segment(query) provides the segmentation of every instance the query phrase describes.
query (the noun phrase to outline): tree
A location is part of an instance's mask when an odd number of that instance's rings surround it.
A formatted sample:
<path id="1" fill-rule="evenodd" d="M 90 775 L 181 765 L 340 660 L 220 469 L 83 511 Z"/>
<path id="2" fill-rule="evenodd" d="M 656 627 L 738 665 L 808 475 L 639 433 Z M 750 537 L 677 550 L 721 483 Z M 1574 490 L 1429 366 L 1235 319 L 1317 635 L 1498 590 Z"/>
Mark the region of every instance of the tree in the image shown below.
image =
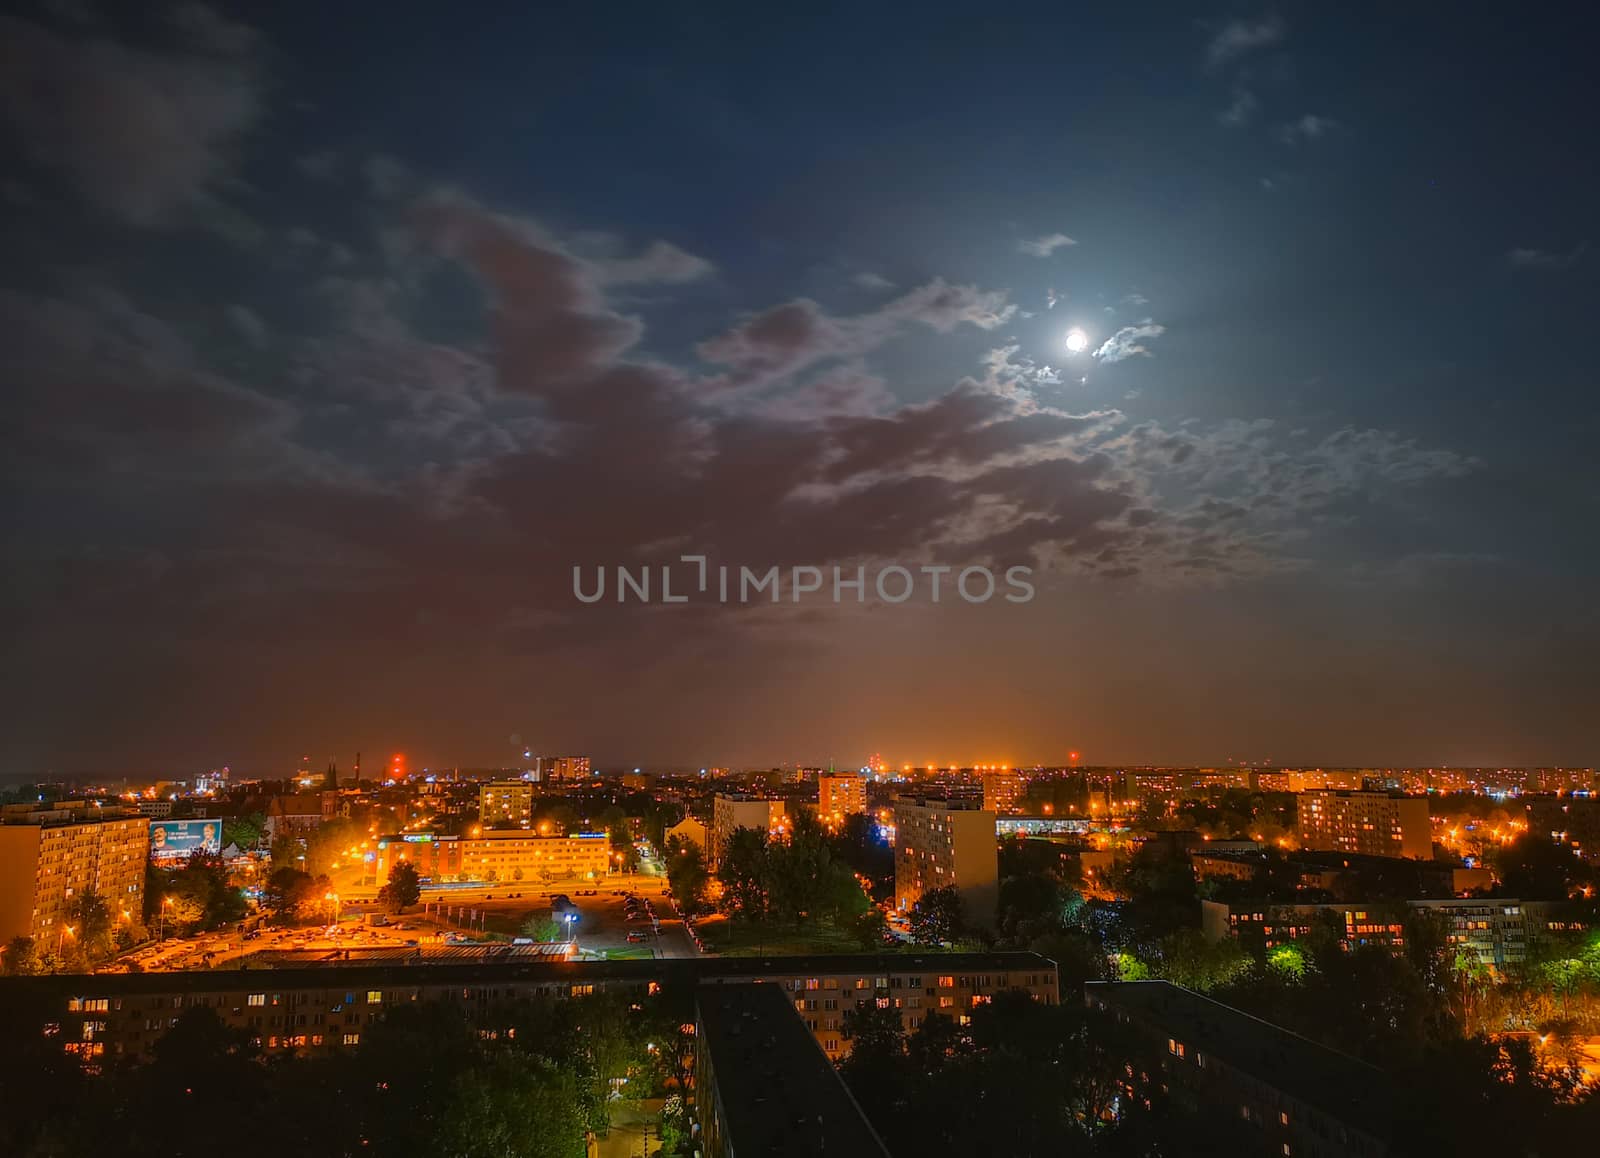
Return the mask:
<path id="1" fill-rule="evenodd" d="M 30 976 L 42 972 L 42 963 L 34 938 L 27 936 L 15 936 L 7 943 L 0 958 L 0 972 L 7 976 Z"/>
<path id="2" fill-rule="evenodd" d="M 274 870 L 269 876 L 263 890 L 262 903 L 276 918 L 288 921 L 298 920 L 312 908 L 318 897 L 315 881 L 309 874 L 294 868 L 285 867 Z"/>
<path id="3" fill-rule="evenodd" d="M 507 1154 L 526 1158 L 580 1158 L 585 1152 L 585 1122 L 579 1111 L 571 1072 L 506 1050 L 491 1059 L 488 1064 L 467 1070 L 453 1084 L 433 1136 L 424 1149 L 461 1158 L 504 1158 Z"/>
<path id="4" fill-rule="evenodd" d="M 76 929 L 76 940 L 86 957 L 92 961 L 107 955 L 112 950 L 111 937 L 113 922 L 109 908 L 103 898 L 90 888 L 79 894 L 68 907 L 68 920 Z"/>
<path id="5" fill-rule="evenodd" d="M 561 925 L 551 917 L 535 915 L 528 918 L 521 926 L 521 934 L 538 942 L 553 943 L 565 940 Z"/>
<path id="6" fill-rule="evenodd" d="M 704 907 L 709 876 L 702 848 L 692 841 L 675 836 L 668 844 L 666 873 L 670 892 L 679 909 L 686 914 L 694 915 Z"/>
<path id="7" fill-rule="evenodd" d="M 723 887 L 722 906 L 730 915 L 754 922 L 765 920 L 769 916 L 770 904 L 767 883 L 766 838 L 762 830 L 739 827 L 726 839 L 717 873 Z"/>
<path id="8" fill-rule="evenodd" d="M 909 920 L 911 936 L 919 945 L 936 946 L 953 942 L 964 928 L 961 901 L 955 886 L 946 886 L 923 894 L 913 907 Z"/>
<path id="9" fill-rule="evenodd" d="M 225 819 L 223 823 L 222 837 L 223 847 L 234 845 L 243 850 L 255 849 L 261 842 L 265 834 L 265 815 L 258 811 L 239 816 Z"/>
<path id="10" fill-rule="evenodd" d="M 421 897 L 421 885 L 419 872 L 414 864 L 407 860 L 399 860 L 391 867 L 387 887 L 392 905 L 397 913 L 403 913 L 408 906 L 417 904 Z"/>
<path id="11" fill-rule="evenodd" d="M 888 931 L 887 921 L 883 912 L 875 906 L 855 918 L 851 926 L 851 930 L 863 950 L 870 951 L 879 950 L 884 946 Z"/>

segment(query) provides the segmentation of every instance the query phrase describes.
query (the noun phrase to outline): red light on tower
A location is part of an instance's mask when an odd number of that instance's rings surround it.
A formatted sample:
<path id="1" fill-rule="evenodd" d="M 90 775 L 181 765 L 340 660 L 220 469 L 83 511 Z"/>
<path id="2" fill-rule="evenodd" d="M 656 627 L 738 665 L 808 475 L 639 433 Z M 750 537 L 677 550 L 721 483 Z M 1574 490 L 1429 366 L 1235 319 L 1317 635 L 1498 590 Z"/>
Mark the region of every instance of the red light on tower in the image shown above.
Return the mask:
<path id="1" fill-rule="evenodd" d="M 1080 753 L 1077 751 L 1070 751 L 1069 756 L 1071 764 L 1076 765 L 1080 758 Z"/>

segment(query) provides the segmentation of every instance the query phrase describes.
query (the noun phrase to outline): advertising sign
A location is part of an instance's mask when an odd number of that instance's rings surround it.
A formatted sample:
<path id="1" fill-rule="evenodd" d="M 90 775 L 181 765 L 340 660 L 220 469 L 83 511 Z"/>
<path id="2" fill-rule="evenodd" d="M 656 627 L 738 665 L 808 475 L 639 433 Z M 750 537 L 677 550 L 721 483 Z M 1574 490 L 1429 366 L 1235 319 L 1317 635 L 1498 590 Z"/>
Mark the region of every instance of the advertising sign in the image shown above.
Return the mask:
<path id="1" fill-rule="evenodd" d="M 187 820 L 155 820 L 151 822 L 150 851 L 152 857 L 158 859 L 183 859 L 198 851 L 220 855 L 222 820 L 214 818 Z"/>

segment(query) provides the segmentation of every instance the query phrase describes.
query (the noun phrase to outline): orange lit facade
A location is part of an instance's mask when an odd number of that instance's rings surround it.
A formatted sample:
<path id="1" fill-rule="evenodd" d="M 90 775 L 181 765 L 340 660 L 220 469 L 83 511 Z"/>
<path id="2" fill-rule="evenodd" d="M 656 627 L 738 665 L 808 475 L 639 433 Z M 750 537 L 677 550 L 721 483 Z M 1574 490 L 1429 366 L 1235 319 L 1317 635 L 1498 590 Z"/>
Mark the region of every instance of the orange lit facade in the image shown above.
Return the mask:
<path id="1" fill-rule="evenodd" d="M 960 896 L 965 920 L 972 925 L 992 925 L 998 904 L 998 861 L 995 813 L 947 800 L 907 800 L 897 800 L 893 807 L 895 835 L 895 906 L 908 912 L 925 892 L 954 886 Z"/>
<path id="2" fill-rule="evenodd" d="M 818 791 L 819 815 L 824 824 L 834 827 L 841 825 L 845 817 L 851 814 L 865 812 L 867 807 L 866 778 L 858 773 L 823 773 L 818 776 Z"/>
<path id="3" fill-rule="evenodd" d="M 486 827 L 492 824 L 510 822 L 522 828 L 531 827 L 534 802 L 537 791 L 532 783 L 522 780 L 504 780 L 484 784 L 479 791 L 479 822 Z"/>
<path id="4" fill-rule="evenodd" d="M 983 808 L 1000 816 L 1018 812 L 1027 787 L 1027 780 L 1021 772 L 1007 768 L 996 769 L 991 768 L 980 771 L 983 790 Z"/>
<path id="5" fill-rule="evenodd" d="M 0 944 L 16 936 L 33 937 L 41 949 L 57 950 L 64 938 L 74 935 L 69 912 L 84 893 L 93 891 L 107 904 L 114 927 L 136 925 L 142 920 L 144 880 L 149 846 L 150 820 L 140 816 L 98 819 L 84 811 L 37 811 L 8 814 L 0 828 Z"/>
<path id="6" fill-rule="evenodd" d="M 1308 791 L 1297 796 L 1297 826 L 1300 848 L 1394 857 L 1425 859 L 1432 857 L 1432 841 L 1427 799 L 1420 797 L 1409 797 L 1372 792 Z"/>
<path id="7" fill-rule="evenodd" d="M 606 875 L 611 863 L 611 845 L 606 833 L 580 833 L 563 836 L 543 836 L 518 830 L 484 831 L 473 837 L 410 833 L 379 838 L 376 871 L 379 883 L 386 881 L 394 864 L 401 859 L 415 863 L 421 876 L 437 882 L 542 883 L 594 880 Z"/>

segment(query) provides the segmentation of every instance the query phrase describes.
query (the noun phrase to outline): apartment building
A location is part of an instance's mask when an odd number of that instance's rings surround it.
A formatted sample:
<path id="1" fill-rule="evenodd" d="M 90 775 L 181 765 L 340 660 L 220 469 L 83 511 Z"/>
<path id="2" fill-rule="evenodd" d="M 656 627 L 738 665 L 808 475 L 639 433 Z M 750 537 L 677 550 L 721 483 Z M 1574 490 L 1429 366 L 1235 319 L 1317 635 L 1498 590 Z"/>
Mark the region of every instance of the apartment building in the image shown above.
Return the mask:
<path id="1" fill-rule="evenodd" d="M 784 828 L 787 813 L 784 801 L 750 795 L 716 793 L 713 799 L 713 812 L 709 846 L 706 850 L 708 865 L 714 872 L 728 838 L 740 827 L 771 833 Z"/>
<path id="2" fill-rule="evenodd" d="M 983 809 L 1001 816 L 1015 813 L 1020 810 L 1021 803 L 1027 787 L 1027 779 L 1020 771 L 1009 769 L 988 769 L 980 772 L 983 791 Z"/>
<path id="3" fill-rule="evenodd" d="M 1178 1105 L 1239 1123 L 1259 1144 L 1243 1152 L 1295 1158 L 1379 1158 L 1388 1153 L 1393 1109 L 1388 1077 L 1377 1068 L 1229 1006 L 1164 981 L 1100 982 L 1085 984 L 1085 999 L 1091 1006 L 1109 1012 L 1133 1031 L 1134 1044 L 1126 1060 L 1126 1091 L 1134 1097 L 1157 1088 Z"/>
<path id="4" fill-rule="evenodd" d="M 867 807 L 866 778 L 859 773 L 826 772 L 818 774 L 818 814 L 823 824 L 835 828 L 843 824 L 845 816 L 865 812 Z"/>
<path id="5" fill-rule="evenodd" d="M 835 1158 L 888 1158 L 888 1152 L 830 1060 L 821 1050 L 780 989 L 768 983 L 701 986 L 695 1000 L 695 1109 L 700 1129 L 695 1151 L 710 1158 L 735 1158 L 739 1155 L 826 1154 Z"/>
<path id="6" fill-rule="evenodd" d="M 1305 904 L 1202 901 L 1202 931 L 1209 939 L 1257 939 L 1268 949 L 1308 937 L 1318 928 L 1339 930 L 1342 942 L 1348 947 L 1379 945 L 1398 950 L 1405 944 L 1407 917 L 1413 913 L 1435 913 L 1446 921 L 1448 942 L 1470 949 L 1483 965 L 1499 970 L 1522 963 L 1527 957 L 1530 943 L 1547 930 L 1572 928 L 1560 912 L 1566 907 L 1556 902 L 1526 902 L 1512 898 L 1444 898 L 1386 902 Z"/>
<path id="7" fill-rule="evenodd" d="M 551 882 L 600 879 L 613 866 L 610 840 L 606 833 L 576 833 L 563 836 L 544 836 L 518 829 L 500 831 L 483 829 L 475 837 L 430 833 L 411 833 L 382 836 L 378 842 L 376 874 L 379 883 L 386 881 L 394 863 L 406 859 L 416 865 L 421 876 L 440 882 Z"/>
<path id="8" fill-rule="evenodd" d="M 1372 792 L 1313 790 L 1297 795 L 1297 832 L 1301 848 L 1382 856 L 1428 859 L 1433 855 L 1427 798 Z"/>
<path id="9" fill-rule="evenodd" d="M 263 1052 L 319 1053 L 357 1046 L 365 1029 L 391 1007 L 423 1001 L 457 1002 L 486 1029 L 498 1002 L 530 997 L 578 997 L 608 990 L 649 995 L 667 990 L 690 996 L 698 986 L 767 982 L 780 989 L 829 1058 L 843 1057 L 850 1048 L 841 1031 L 844 1011 L 870 1002 L 899 1011 L 906 1029 L 913 1029 L 934 1009 L 959 1020 L 998 993 L 1020 990 L 1044 1004 L 1060 1002 L 1058 975 L 1054 962 L 1033 953 L 859 954 L 753 958 L 711 958 L 580 963 L 535 961 L 335 966 L 170 973 L 71 975 L 10 979 L 6 983 L 29 994 L 47 1033 L 91 1065 L 107 1057 L 144 1057 L 188 1007 L 212 1008 L 225 1025 L 246 1031 Z"/>
<path id="10" fill-rule="evenodd" d="M 19 936 L 33 937 L 44 948 L 56 948 L 63 937 L 71 936 L 69 912 L 83 894 L 91 891 L 105 901 L 114 923 L 138 924 L 142 921 L 145 872 L 148 855 L 150 820 L 97 806 L 92 802 L 74 802 L 69 805 L 8 807 L 0 821 L 0 943 Z"/>
<path id="11" fill-rule="evenodd" d="M 998 905 L 998 859 L 995 812 L 975 807 L 974 802 L 943 799 L 902 797 L 893 804 L 895 832 L 895 904 L 901 911 L 909 911 L 924 893 L 953 885 L 961 898 L 964 919 L 975 926 L 992 925 Z"/>
<path id="12" fill-rule="evenodd" d="M 510 823 L 522 828 L 531 828 L 534 804 L 537 793 L 534 784 L 524 780 L 497 780 L 482 785 L 479 790 L 479 821 L 485 829 L 492 825 Z"/>

